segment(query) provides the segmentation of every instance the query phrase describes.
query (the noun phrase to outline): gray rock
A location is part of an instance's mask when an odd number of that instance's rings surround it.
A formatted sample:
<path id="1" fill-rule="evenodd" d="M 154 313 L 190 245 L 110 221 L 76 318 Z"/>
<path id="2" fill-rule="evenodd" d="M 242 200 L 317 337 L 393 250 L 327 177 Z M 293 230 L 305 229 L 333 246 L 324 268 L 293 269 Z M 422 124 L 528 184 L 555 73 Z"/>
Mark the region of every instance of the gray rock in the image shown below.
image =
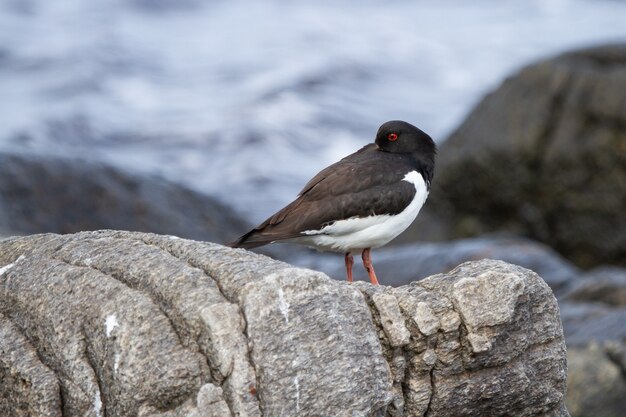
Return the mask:
<path id="1" fill-rule="evenodd" d="M 622 417 L 626 408 L 626 303 L 624 303 L 626 284 L 624 268 L 605 267 L 595 269 L 585 274 L 568 289 L 563 296 L 560 307 L 568 349 L 568 366 L 569 370 L 568 383 L 567 404 L 574 417 L 594 416 L 613 417 Z"/>
<path id="2" fill-rule="evenodd" d="M 625 344 L 621 343 L 616 343 L 610 342 L 604 344 L 604 347 L 610 360 L 620 368 L 621 372 L 623 378 L 626 379 L 626 348 Z"/>
<path id="3" fill-rule="evenodd" d="M 568 384 L 567 401 L 568 407 L 574 417 L 596 416 L 611 417 L 622 417 L 626 408 L 626 304 L 624 300 L 626 296 L 626 283 L 624 269 L 604 267 L 595 269 L 583 275 L 581 279 L 573 283 L 562 296 L 560 308 L 568 350 Z"/>
<path id="4" fill-rule="evenodd" d="M 36 156 L 0 154 L 0 235 L 40 233 L 44 232 L 63 233 L 102 229 L 119 229 L 171 234 L 193 239 L 226 242 L 246 230 L 245 223 L 236 216 L 231 209 L 211 198 L 159 178 L 134 176 L 105 165 L 70 159 L 45 159 Z"/>
<path id="5" fill-rule="evenodd" d="M 615 267 L 600 267 L 592 270 L 584 274 L 581 279 L 574 281 L 562 298 L 568 300 L 578 302 L 601 302 L 611 306 L 620 307 L 626 307 L 626 269 Z"/>
<path id="6" fill-rule="evenodd" d="M 372 255 L 378 276 L 383 284 L 397 286 L 406 284 L 432 274 L 448 272 L 460 263 L 487 258 L 501 260 L 519 265 L 537 272 L 550 286 L 557 295 L 571 283 L 579 279 L 582 271 L 548 247 L 535 241 L 518 237 L 491 236 L 446 242 L 428 243 L 417 243 L 386 247 L 375 250 Z M 339 280 L 345 280 L 345 272 L 342 256 L 317 253 L 313 255 L 286 257 L 291 263 L 320 270 Z M 368 279 L 359 262 L 355 262 L 354 271 L 355 279 Z"/>
<path id="7" fill-rule="evenodd" d="M 626 381 L 624 377 L 624 368 L 611 359 L 605 349 L 595 344 L 585 348 L 568 348 L 568 393 L 566 403 L 568 408 L 574 417 L 596 416 L 609 417 L 623 417 L 626 409 Z"/>
<path id="8" fill-rule="evenodd" d="M 0 415 L 7 416 L 25 416 L 32 415 L 58 417 L 62 416 L 61 407 L 61 399 L 59 395 L 59 384 L 53 372 L 39 360 L 35 350 L 28 340 L 9 319 L 0 313 Z"/>
<path id="9" fill-rule="evenodd" d="M 600 267 L 583 274 L 577 279 L 572 282 L 562 294 L 560 300 L 560 311 L 566 339 L 568 346 L 582 348 L 594 344 L 604 346 L 608 343 L 626 344 L 626 269 L 614 267 Z"/>
<path id="10" fill-rule="evenodd" d="M 505 230 L 544 242 L 580 266 L 587 267 L 602 264 L 626 265 L 626 88 L 626 44 L 582 50 L 570 53 L 529 66 L 507 80 L 494 92 L 486 96 L 463 123 L 440 148 L 437 170 L 429 200 L 412 228 L 402 238 L 406 240 L 451 239 Z"/>
<path id="11" fill-rule="evenodd" d="M 566 338 L 568 346 L 585 346 L 591 342 L 598 342 L 598 343 L 610 341 L 619 342 L 626 341 L 626 308 L 616 308 L 605 305 L 601 303 L 574 303 L 565 301 L 560 303 L 560 310 Z"/>
<path id="12" fill-rule="evenodd" d="M 440 274 L 397 288 L 337 282 L 320 273 L 302 269 L 242 250 L 166 236 L 127 232 L 103 231 L 61 236 L 49 234 L 0 241 L 0 410 L 4 415 L 223 416 L 452 416 L 568 416 L 563 402 L 566 379 L 565 345 L 556 300 L 543 280 L 530 270 L 498 261 L 484 260 L 462 264 L 448 274 Z"/>

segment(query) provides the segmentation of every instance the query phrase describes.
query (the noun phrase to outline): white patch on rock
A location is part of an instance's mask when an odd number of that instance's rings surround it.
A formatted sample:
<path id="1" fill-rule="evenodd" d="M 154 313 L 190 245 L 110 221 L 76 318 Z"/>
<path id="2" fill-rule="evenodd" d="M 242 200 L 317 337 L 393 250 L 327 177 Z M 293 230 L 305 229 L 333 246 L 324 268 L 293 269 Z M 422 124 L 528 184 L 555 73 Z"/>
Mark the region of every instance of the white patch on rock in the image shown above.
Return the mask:
<path id="1" fill-rule="evenodd" d="M 120 353 L 116 353 L 114 356 L 114 373 L 117 373 L 119 366 L 121 357 Z"/>
<path id="2" fill-rule="evenodd" d="M 11 269 L 19 262 L 24 259 L 25 259 L 23 255 L 20 255 L 15 262 L 12 263 L 4 266 L 5 267 L 0 267 L 0 275 L 1 275 L 7 272 Z"/>
<path id="3" fill-rule="evenodd" d="M 96 391 L 94 397 L 93 407 L 96 417 L 101 417 L 102 403 L 100 393 L 99 391 Z"/>
<path id="4" fill-rule="evenodd" d="M 4 273 L 9 271 L 10 269 L 14 267 L 15 263 L 12 263 L 0 268 L 0 275 L 4 274 Z"/>
<path id="5" fill-rule="evenodd" d="M 438 330 L 440 326 L 440 322 L 436 315 L 428 304 L 424 302 L 418 302 L 415 308 L 413 315 L 413 320 L 421 333 L 427 336 L 434 334 Z"/>
<path id="6" fill-rule="evenodd" d="M 284 293 L 281 287 L 278 290 L 278 306 L 287 324 L 289 323 L 289 305 L 287 301 L 285 300 Z"/>
<path id="7" fill-rule="evenodd" d="M 513 316 L 519 296 L 524 292 L 525 284 L 522 278 L 512 273 L 503 273 L 495 271 L 488 271 L 474 278 L 464 278 L 455 283 L 453 289 L 453 298 L 458 310 L 471 331 L 479 328 L 495 326 L 509 322 Z"/>
<path id="8" fill-rule="evenodd" d="M 299 378 L 297 375 L 294 379 L 294 383 L 296 390 L 296 413 L 299 413 L 300 409 L 300 389 Z"/>
<path id="9" fill-rule="evenodd" d="M 106 318 L 105 322 L 106 334 L 107 337 L 110 337 L 111 333 L 115 328 L 119 326 L 119 323 L 116 318 L 115 314 L 111 314 Z"/>
<path id="10" fill-rule="evenodd" d="M 482 335 L 474 333 L 470 333 L 466 336 L 471 345 L 472 351 L 476 353 L 485 352 L 491 349 L 492 345 L 491 341 L 486 337 Z"/>

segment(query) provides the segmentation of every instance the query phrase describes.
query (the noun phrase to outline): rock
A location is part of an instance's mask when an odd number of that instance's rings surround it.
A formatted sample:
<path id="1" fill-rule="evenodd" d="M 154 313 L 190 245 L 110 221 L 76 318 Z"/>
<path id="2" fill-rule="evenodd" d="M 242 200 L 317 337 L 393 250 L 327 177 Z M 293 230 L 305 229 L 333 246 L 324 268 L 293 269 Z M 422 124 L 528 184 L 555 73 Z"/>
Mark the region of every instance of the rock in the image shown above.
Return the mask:
<path id="1" fill-rule="evenodd" d="M 507 80 L 494 92 L 485 97 L 462 124 L 440 148 L 433 188 L 428 202 L 403 240 L 451 239 L 479 235 L 494 231 L 508 231 L 544 242 L 578 265 L 586 268 L 604 263 L 626 266 L 626 105 L 626 44 L 588 49 L 569 53 L 529 66 Z"/>
<path id="2" fill-rule="evenodd" d="M 624 300 L 626 285 L 626 272 L 623 268 L 601 267 L 588 272 L 570 286 L 561 298 L 560 308 L 568 350 L 568 366 L 569 370 L 567 404 L 574 417 L 596 415 L 607 417 L 622 417 L 626 408 L 626 304 Z"/>
<path id="3" fill-rule="evenodd" d="M 582 271 L 543 244 L 525 238 L 497 236 L 486 236 L 478 238 L 463 239 L 447 242 L 417 243 L 386 247 L 375 250 L 372 255 L 377 272 L 382 284 L 396 286 L 404 285 L 432 274 L 448 272 L 460 263 L 487 258 L 498 259 L 519 265 L 537 272 L 550 286 L 557 296 L 570 284 L 580 279 Z M 285 257 L 291 263 L 320 270 L 339 280 L 345 280 L 345 271 L 342 256 L 317 253 L 313 256 Z M 354 272 L 355 279 L 368 279 L 363 268 L 355 261 Z"/>
<path id="4" fill-rule="evenodd" d="M 61 401 L 59 394 L 59 384 L 53 372 L 39 360 L 35 350 L 26 337 L 4 315 L 0 314 L 0 374 L 0 415 L 7 416 L 35 415 L 40 416 L 62 416 Z M 27 409 L 31 413 L 23 413 Z"/>
<path id="5" fill-rule="evenodd" d="M 606 342 L 613 342 L 626 345 L 626 269 L 613 267 L 602 267 L 590 271 L 574 282 L 563 295 L 560 306 L 565 335 L 569 346 L 586 346 L 592 342 L 602 344 Z"/>
<path id="6" fill-rule="evenodd" d="M 626 269 L 614 267 L 600 267 L 592 270 L 583 275 L 581 279 L 575 281 L 571 287 L 569 287 L 563 298 L 569 300 L 577 302 L 600 302 L 617 307 L 626 307 Z"/>
<path id="7" fill-rule="evenodd" d="M 622 308 L 614 308 L 598 303 L 582 303 L 560 302 L 561 315 L 568 346 L 584 346 L 593 341 L 597 342 L 616 341 L 626 340 L 626 309 Z"/>
<path id="8" fill-rule="evenodd" d="M 563 402 L 566 379 L 565 345 L 556 301 L 549 287 L 532 271 L 499 261 L 486 260 L 464 263 L 447 274 L 440 274 L 397 288 L 337 282 L 318 272 L 299 268 L 245 251 L 172 237 L 128 232 L 102 231 L 63 235 L 37 235 L 0 241 L 0 411 L 3 415 L 228 416 L 386 416 L 473 416 L 530 415 L 568 416 Z"/>
<path id="9" fill-rule="evenodd" d="M 405 325 L 405 320 L 400 310 L 397 299 L 392 294 L 380 293 L 376 293 L 371 297 L 380 318 L 380 322 L 389 342 L 390 346 L 394 348 L 407 345 L 410 341 L 411 335 Z"/>
<path id="10" fill-rule="evenodd" d="M 581 416 L 623 417 L 626 409 L 626 381 L 624 377 L 625 368 L 621 367 L 607 355 L 606 351 L 595 343 L 586 348 L 568 348 L 568 393 L 566 403 L 573 416 Z"/>
<path id="11" fill-rule="evenodd" d="M 20 156 L 0 153 L 0 235 L 39 233 L 43 232 L 70 233 L 83 230 L 110 229 L 123 229 L 176 235 L 188 238 L 226 242 L 246 229 L 245 223 L 236 216 L 231 209 L 211 198 L 189 190 L 179 185 L 158 178 L 133 176 L 107 166 L 76 160 L 54 159 L 44 159 L 34 156 Z"/>
<path id="12" fill-rule="evenodd" d="M 607 355 L 611 360 L 614 363 L 620 368 L 623 377 L 626 377 L 626 347 L 624 344 L 616 343 L 608 342 L 610 343 L 605 343 L 604 347 L 607 353 Z"/>

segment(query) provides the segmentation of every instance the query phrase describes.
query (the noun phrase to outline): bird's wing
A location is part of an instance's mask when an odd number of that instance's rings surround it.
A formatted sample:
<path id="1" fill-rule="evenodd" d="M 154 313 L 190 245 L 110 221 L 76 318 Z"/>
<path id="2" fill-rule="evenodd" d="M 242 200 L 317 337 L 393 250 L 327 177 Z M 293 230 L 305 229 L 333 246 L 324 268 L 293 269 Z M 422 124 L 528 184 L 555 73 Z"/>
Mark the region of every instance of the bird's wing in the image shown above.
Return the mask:
<path id="1" fill-rule="evenodd" d="M 382 171 L 380 161 L 364 158 L 365 152 L 377 152 L 374 145 L 369 145 L 323 170 L 305 185 L 298 198 L 234 243 L 233 246 L 250 248 L 277 241 L 301 236 L 302 232 L 319 230 L 324 226 L 337 220 L 381 214 L 396 214 L 402 211 L 412 200 L 415 194 L 414 184 L 401 180 L 410 168 L 402 157 L 397 154 L 384 153 L 385 158 L 391 158 L 396 161 L 391 171 Z M 358 178 L 358 181 L 350 181 L 349 178 Z"/>
<path id="2" fill-rule="evenodd" d="M 367 156 L 369 154 L 377 151 L 377 146 L 374 144 L 368 144 L 356 152 L 327 167 L 314 176 L 311 180 L 308 181 L 297 196 L 301 196 L 309 191 L 319 183 L 334 173 L 341 172 L 345 174 L 346 171 L 357 167 Z"/>

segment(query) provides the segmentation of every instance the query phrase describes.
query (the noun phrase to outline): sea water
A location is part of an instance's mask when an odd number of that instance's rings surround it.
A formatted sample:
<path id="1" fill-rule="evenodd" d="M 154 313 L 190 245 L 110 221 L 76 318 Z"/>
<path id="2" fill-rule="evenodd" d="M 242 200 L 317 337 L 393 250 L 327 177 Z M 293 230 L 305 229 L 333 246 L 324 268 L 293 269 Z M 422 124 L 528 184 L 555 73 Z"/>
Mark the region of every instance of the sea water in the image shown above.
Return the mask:
<path id="1" fill-rule="evenodd" d="M 254 222 L 260 220 L 292 199 L 304 183 L 320 169 L 372 141 L 378 125 L 389 119 L 402 119 L 417 125 L 442 142 L 482 96 L 526 64 L 570 49 L 626 40 L 626 2 L 599 0 L 426 1 L 284 1 L 117 0 L 105 2 L 70 0 L 3 0 L 0 9 L 0 151 L 85 158 L 144 174 L 157 174 L 226 201 Z"/>

